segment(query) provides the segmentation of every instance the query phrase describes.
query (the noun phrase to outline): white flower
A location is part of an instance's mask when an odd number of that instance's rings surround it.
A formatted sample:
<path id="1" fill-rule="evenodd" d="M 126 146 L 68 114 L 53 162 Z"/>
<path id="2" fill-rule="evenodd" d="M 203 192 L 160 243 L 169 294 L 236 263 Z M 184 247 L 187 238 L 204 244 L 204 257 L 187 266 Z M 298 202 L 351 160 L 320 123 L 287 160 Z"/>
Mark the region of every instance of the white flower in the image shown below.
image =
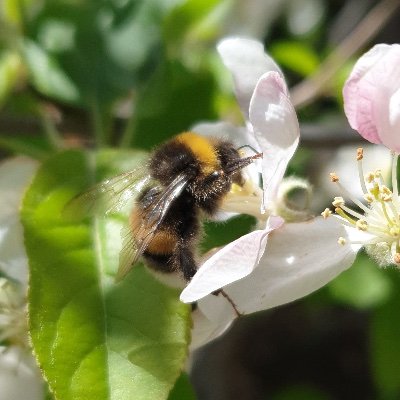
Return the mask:
<path id="1" fill-rule="evenodd" d="M 343 88 L 344 106 L 345 112 L 351 126 L 359 132 L 362 137 L 375 144 L 382 144 L 391 150 L 392 163 L 391 174 L 391 179 L 387 182 L 380 169 L 373 171 L 365 171 L 363 167 L 363 148 L 358 148 L 357 153 L 357 159 L 359 180 L 363 196 L 363 201 L 356 199 L 345 187 L 336 173 L 331 173 L 331 179 L 337 186 L 342 197 L 340 202 L 334 201 L 335 210 L 348 232 L 348 242 L 356 250 L 364 247 L 367 253 L 382 267 L 392 264 L 400 266 L 400 200 L 398 188 L 397 166 L 400 147 L 399 135 L 400 121 L 400 44 L 389 45 L 379 44 L 359 58 Z M 354 210 L 345 203 L 345 199 L 350 199 L 359 209 Z M 345 242 L 342 237 L 338 239 L 341 243 Z"/>
<path id="2" fill-rule="evenodd" d="M 19 157 L 3 162 L 0 167 L 0 273 L 6 277 L 0 278 L 0 342 L 5 344 L 9 347 L 0 347 L 0 382 L 1 392 L 0 397 L 8 400 L 33 399 L 44 399 L 44 382 L 29 348 L 28 341 L 28 332 L 26 308 L 26 295 L 28 275 L 27 260 L 23 243 L 22 227 L 19 218 L 19 209 L 23 194 L 37 167 L 36 162 L 26 158 Z"/>
<path id="3" fill-rule="evenodd" d="M 299 142 L 299 127 L 295 111 L 291 102 L 286 84 L 278 66 L 265 52 L 261 43 L 248 39 L 234 38 L 222 41 L 218 47 L 222 60 L 232 73 L 237 97 L 246 121 L 245 127 L 238 128 L 226 123 L 202 124 L 192 129 L 202 134 L 225 135 L 240 145 L 250 145 L 258 152 L 264 153 L 260 167 L 264 191 L 258 190 L 258 174 L 248 173 L 249 182 L 242 192 L 234 187 L 231 195 L 223 206 L 225 211 L 247 213 L 256 216 L 260 228 L 228 244 L 205 261 L 181 295 L 182 302 L 198 302 L 198 307 L 207 319 L 217 326 L 226 327 L 235 316 L 235 310 L 243 314 L 262 310 L 292 301 L 308 294 L 324 285 L 352 264 L 355 254 L 350 245 L 339 246 L 336 237 L 347 235 L 344 229 L 335 219 L 328 222 L 318 218 L 302 222 L 283 224 L 285 220 L 304 220 L 305 214 L 285 208 L 285 216 L 281 211 L 284 197 L 281 193 L 283 178 L 287 166 Z M 210 294 L 223 287 L 222 295 L 217 296 Z"/>

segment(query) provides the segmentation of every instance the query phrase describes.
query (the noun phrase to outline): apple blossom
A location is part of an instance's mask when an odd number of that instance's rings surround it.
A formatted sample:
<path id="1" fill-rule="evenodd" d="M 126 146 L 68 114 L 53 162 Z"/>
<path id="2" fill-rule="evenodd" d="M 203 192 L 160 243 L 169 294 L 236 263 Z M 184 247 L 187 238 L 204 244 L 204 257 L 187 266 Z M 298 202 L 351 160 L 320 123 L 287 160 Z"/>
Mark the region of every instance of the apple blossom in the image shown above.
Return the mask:
<path id="1" fill-rule="evenodd" d="M 343 92 L 345 113 L 352 128 L 358 131 L 364 138 L 373 143 L 382 144 L 398 154 L 400 150 L 400 138 L 399 134 L 400 128 L 400 44 L 389 45 L 385 44 L 377 44 L 357 61 L 344 86 Z"/>
<path id="2" fill-rule="evenodd" d="M 248 180 L 244 188 L 233 187 L 228 199 L 222 206 L 225 211 L 251 214 L 257 218 L 258 229 L 226 245 L 207 259 L 181 294 L 182 302 L 198 302 L 198 307 L 208 320 L 224 326 L 235 317 L 235 309 L 241 313 L 250 313 L 289 302 L 304 296 L 321 287 L 351 265 L 355 256 L 351 246 L 337 246 L 337 236 L 347 236 L 344 228 L 334 219 L 327 224 L 320 218 L 311 219 L 308 212 L 294 209 L 285 204 L 288 192 L 294 188 L 309 189 L 304 183 L 283 179 L 286 168 L 297 147 L 299 139 L 299 126 L 284 78 L 278 66 L 265 52 L 261 43 L 248 39 L 232 38 L 224 40 L 219 44 L 218 49 L 224 63 L 233 75 L 236 95 L 245 119 L 245 127 L 235 127 L 227 123 L 205 124 L 199 125 L 193 129 L 201 134 L 225 135 L 240 145 L 248 144 L 258 152 L 263 152 L 263 157 L 258 166 L 261 173 L 263 190 L 259 186 L 259 176 L 253 171 L 246 171 Z M 209 295 L 222 288 L 222 296 Z"/>
<path id="3" fill-rule="evenodd" d="M 391 150 L 392 165 L 390 181 L 386 181 L 380 169 L 365 172 L 363 166 L 363 148 L 357 150 L 357 158 L 360 187 L 363 193 L 364 203 L 352 196 L 342 183 L 339 174 L 331 173 L 331 179 L 338 187 L 340 196 L 335 198 L 333 203 L 336 213 L 346 228 L 348 235 L 348 240 L 340 238 L 339 243 L 350 243 L 356 250 L 364 246 L 367 253 L 381 266 L 387 266 L 391 264 L 400 265 L 400 199 L 398 191 L 397 172 L 398 153 L 400 149 L 399 133 L 400 125 L 400 70 L 399 66 L 400 58 L 400 45 L 396 44 L 392 45 L 378 44 L 360 58 L 355 65 L 343 89 L 344 103 L 344 109 L 350 124 L 356 130 L 366 139 L 375 144 L 383 144 Z M 360 210 L 354 211 L 346 205 L 345 198 L 350 199 Z"/>

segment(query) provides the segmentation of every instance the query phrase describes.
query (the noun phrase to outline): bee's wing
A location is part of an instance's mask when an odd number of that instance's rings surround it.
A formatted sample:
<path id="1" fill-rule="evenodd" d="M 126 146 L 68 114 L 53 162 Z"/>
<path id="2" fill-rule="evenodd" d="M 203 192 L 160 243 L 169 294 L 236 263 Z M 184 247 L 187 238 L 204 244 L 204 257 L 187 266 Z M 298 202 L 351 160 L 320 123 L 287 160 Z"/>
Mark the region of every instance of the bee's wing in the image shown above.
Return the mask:
<path id="1" fill-rule="evenodd" d="M 151 178 L 148 174 L 146 166 L 127 172 L 123 173 L 105 180 L 90 188 L 86 191 L 77 195 L 68 202 L 63 210 L 63 214 L 67 219 L 76 220 L 83 218 L 84 216 L 98 214 L 108 214 L 120 211 L 131 200 L 150 182 Z"/>
<path id="2" fill-rule="evenodd" d="M 132 268 L 149 245 L 157 231 L 158 228 L 164 219 L 173 201 L 180 195 L 187 185 L 188 181 L 188 177 L 184 174 L 180 174 L 164 189 L 160 191 L 158 195 L 154 196 L 154 200 L 147 206 L 143 213 L 143 217 L 140 226 L 134 232 L 130 226 L 124 227 L 121 232 L 122 238 L 122 249 L 120 253 L 119 268 L 116 277 L 116 281 L 123 279 Z"/>

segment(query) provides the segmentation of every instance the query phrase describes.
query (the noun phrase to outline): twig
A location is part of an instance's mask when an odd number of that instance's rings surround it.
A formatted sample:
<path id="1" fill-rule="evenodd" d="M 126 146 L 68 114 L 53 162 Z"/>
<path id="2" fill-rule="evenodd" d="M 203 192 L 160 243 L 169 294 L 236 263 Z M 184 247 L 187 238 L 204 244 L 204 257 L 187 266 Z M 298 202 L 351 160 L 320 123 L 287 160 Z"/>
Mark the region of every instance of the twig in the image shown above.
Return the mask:
<path id="1" fill-rule="evenodd" d="M 400 0 L 382 0 L 366 15 L 354 29 L 330 54 L 320 66 L 314 75 L 295 86 L 291 90 L 291 98 L 292 102 L 296 108 L 303 107 L 319 96 L 329 82 L 346 61 L 374 37 L 384 25 L 393 15 L 395 11 L 400 5 Z"/>

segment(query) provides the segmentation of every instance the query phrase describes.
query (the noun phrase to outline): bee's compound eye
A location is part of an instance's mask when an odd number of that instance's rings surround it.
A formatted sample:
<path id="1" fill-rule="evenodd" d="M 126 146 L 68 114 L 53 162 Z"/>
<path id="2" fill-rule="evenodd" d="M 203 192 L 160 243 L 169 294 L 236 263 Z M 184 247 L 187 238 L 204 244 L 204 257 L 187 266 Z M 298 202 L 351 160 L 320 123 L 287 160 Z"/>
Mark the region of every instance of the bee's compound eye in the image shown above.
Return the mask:
<path id="1" fill-rule="evenodd" d="M 203 184 L 213 184 L 217 178 L 218 179 L 220 176 L 220 172 L 222 171 L 213 171 L 213 172 L 205 177 L 203 182 L 205 183 Z"/>

